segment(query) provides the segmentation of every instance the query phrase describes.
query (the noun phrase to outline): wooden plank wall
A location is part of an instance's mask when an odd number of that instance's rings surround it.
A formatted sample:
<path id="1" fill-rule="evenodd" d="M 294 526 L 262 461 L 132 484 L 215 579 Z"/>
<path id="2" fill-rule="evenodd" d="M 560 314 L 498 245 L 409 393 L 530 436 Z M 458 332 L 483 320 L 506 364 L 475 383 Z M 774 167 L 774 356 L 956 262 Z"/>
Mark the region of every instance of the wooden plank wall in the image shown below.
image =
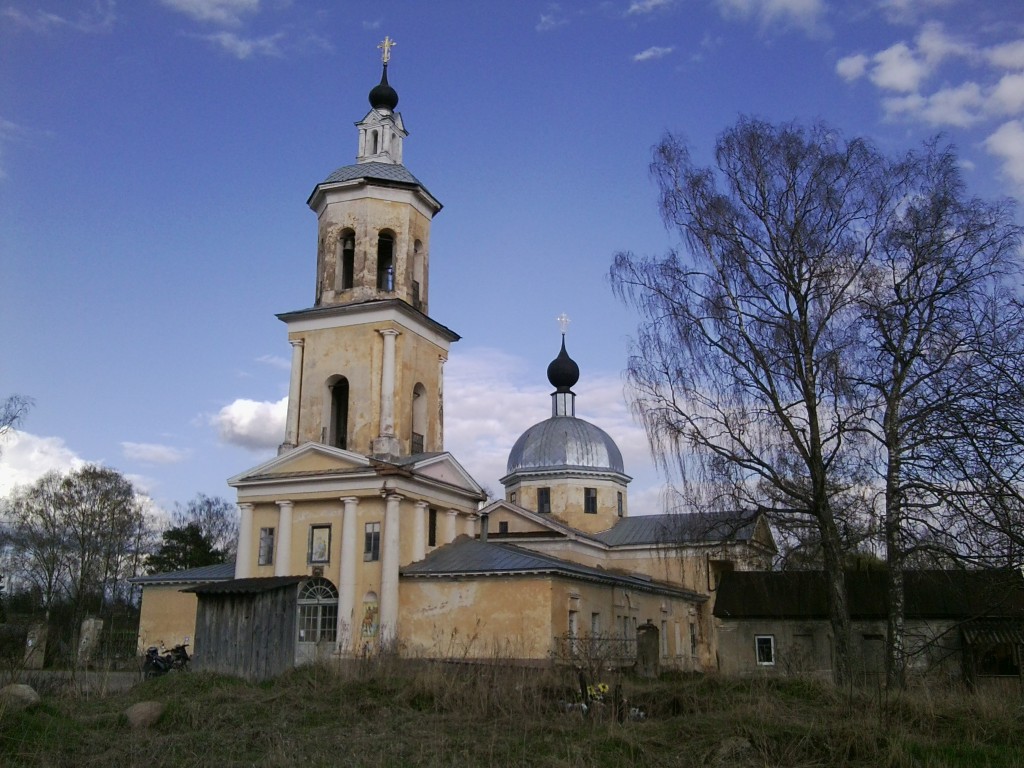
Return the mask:
<path id="1" fill-rule="evenodd" d="M 194 644 L 194 669 L 236 676 L 255 682 L 273 678 L 294 666 L 296 635 L 298 585 L 290 585 L 256 594 L 223 594 L 199 595 Z"/>

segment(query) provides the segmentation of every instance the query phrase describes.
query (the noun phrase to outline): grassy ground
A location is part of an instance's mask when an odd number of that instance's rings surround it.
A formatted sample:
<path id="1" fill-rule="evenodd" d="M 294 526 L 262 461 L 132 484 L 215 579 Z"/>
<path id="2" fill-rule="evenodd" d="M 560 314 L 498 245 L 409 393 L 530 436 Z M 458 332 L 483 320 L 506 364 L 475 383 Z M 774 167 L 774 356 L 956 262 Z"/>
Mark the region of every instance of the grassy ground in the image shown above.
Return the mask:
<path id="1" fill-rule="evenodd" d="M 27 712 L 0 712 L 0 766 L 335 766 L 638 766 L 1024 766 L 1024 714 L 1019 696 L 976 695 L 957 690 L 917 690 L 885 702 L 878 692 L 845 692 L 801 681 L 734 681 L 711 677 L 667 677 L 657 681 L 608 678 L 609 685 L 621 684 L 630 706 L 645 709 L 646 719 L 617 722 L 610 705 L 596 707 L 588 717 L 564 705 L 578 699 L 576 679 L 570 672 L 410 663 L 366 663 L 342 670 L 321 666 L 302 668 L 272 683 L 253 685 L 232 679 L 198 674 L 171 675 L 142 683 L 125 692 L 102 695 L 79 690 L 45 691 L 43 704 Z M 150 730 L 132 731 L 121 714 L 129 705 L 147 699 L 166 703 L 163 718 Z"/>

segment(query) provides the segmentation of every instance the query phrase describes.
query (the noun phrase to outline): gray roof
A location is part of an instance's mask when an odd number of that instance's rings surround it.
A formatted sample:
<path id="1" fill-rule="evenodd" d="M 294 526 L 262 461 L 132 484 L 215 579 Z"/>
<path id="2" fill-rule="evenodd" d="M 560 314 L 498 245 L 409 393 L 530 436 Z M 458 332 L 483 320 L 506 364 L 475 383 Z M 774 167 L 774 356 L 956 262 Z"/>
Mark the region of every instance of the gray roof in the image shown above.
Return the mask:
<path id="1" fill-rule="evenodd" d="M 462 537 L 452 543 L 431 552 L 425 559 L 401 569 L 401 575 L 409 577 L 494 576 L 544 574 L 562 575 L 566 577 L 617 585 L 634 589 L 679 595 L 694 599 L 707 599 L 692 591 L 654 581 L 646 576 L 615 573 L 565 560 L 512 545 Z"/>
<path id="2" fill-rule="evenodd" d="M 421 182 L 403 165 L 377 162 L 368 162 L 344 166 L 334 171 L 321 183 L 326 184 L 337 183 L 361 179 L 366 179 L 422 186 Z"/>
<path id="3" fill-rule="evenodd" d="M 234 579 L 235 565 L 234 561 L 228 562 L 172 572 L 167 572 L 136 577 L 129 580 L 134 584 L 191 584 Z"/>
<path id="4" fill-rule="evenodd" d="M 518 439 L 510 452 L 507 464 L 507 474 L 540 470 L 548 471 L 577 469 L 609 471 L 624 474 L 624 466 L 621 453 L 614 441 L 604 430 L 584 420 L 571 416 L 554 416 L 527 429 Z"/>
<path id="5" fill-rule="evenodd" d="M 199 594 L 257 594 L 281 588 L 299 584 L 310 579 L 310 576 L 274 576 L 270 577 L 253 577 L 201 584 L 181 591 Z"/>
<path id="6" fill-rule="evenodd" d="M 622 518 L 610 529 L 593 535 L 597 539 L 610 546 L 629 545 L 650 545 L 680 543 L 708 543 L 724 541 L 749 541 L 753 536 L 758 514 L 738 512 L 719 513 L 673 513 Z"/>

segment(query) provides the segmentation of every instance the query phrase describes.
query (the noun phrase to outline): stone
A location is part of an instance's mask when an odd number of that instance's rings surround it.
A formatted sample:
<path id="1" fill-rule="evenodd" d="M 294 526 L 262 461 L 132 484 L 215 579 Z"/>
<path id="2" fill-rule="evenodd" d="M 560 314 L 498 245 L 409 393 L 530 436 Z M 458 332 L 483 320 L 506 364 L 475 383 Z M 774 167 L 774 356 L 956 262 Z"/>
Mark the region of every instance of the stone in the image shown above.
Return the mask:
<path id="1" fill-rule="evenodd" d="M 154 725 L 158 722 L 164 711 L 165 705 L 156 701 L 143 701 L 135 704 L 125 710 L 124 714 L 131 728 L 135 730 L 148 728 Z"/>
<path id="2" fill-rule="evenodd" d="M 38 694 L 30 685 L 17 683 L 18 684 L 9 684 L 0 690 L 0 706 L 15 710 L 23 710 L 38 705 L 42 699 Z"/>

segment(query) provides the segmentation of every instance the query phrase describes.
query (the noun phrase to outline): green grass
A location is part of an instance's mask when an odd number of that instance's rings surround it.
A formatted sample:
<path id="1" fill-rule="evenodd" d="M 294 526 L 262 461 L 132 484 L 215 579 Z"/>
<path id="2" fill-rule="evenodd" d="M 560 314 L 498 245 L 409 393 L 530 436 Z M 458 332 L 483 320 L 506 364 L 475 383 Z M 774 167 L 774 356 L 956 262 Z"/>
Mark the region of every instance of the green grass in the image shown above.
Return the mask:
<path id="1" fill-rule="evenodd" d="M 387 664 L 359 664 L 341 669 L 318 666 L 299 669 L 271 683 L 252 685 L 234 679 L 200 674 L 171 675 L 141 683 L 129 692 L 105 696 L 53 693 L 33 710 L 0 712 L 0 766 L 334 766 L 400 767 L 467 766 L 649 767 L 654 766 L 963 766 L 1024 767 L 1024 731 L 1019 697 L 974 695 L 958 690 L 916 690 L 888 699 L 877 691 L 842 691 L 804 681 L 737 681 L 708 676 L 666 676 L 658 682 L 608 676 L 608 684 L 619 683 L 630 704 L 647 709 L 647 720 L 617 723 L 608 708 L 588 716 L 564 711 L 563 702 L 573 700 L 578 684 L 570 671 L 399 662 Z M 166 703 L 165 715 L 153 729 L 132 732 L 121 714 L 129 705 L 147 699 Z"/>

